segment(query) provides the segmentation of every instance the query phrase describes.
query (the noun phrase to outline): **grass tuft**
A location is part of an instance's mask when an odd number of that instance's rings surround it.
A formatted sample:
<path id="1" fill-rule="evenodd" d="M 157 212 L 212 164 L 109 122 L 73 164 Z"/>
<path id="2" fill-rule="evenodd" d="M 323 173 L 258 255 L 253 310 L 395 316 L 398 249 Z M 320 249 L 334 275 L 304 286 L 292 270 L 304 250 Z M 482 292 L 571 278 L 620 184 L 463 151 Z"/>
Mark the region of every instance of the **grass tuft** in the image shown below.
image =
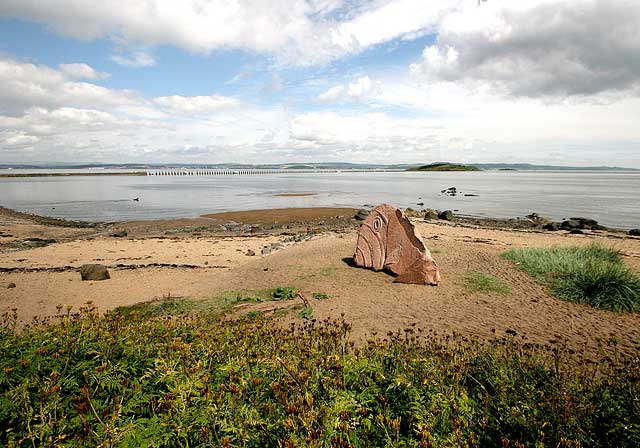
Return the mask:
<path id="1" fill-rule="evenodd" d="M 538 281 L 548 286 L 551 293 L 560 298 L 570 301 L 589 304 L 595 307 L 618 312 L 627 311 L 631 312 L 640 311 L 640 278 L 623 263 L 619 251 L 597 244 L 583 247 L 572 246 L 568 247 L 534 248 L 514 249 L 504 254 L 504 257 L 516 263 L 519 268 L 532 275 Z"/>
<path id="2" fill-rule="evenodd" d="M 470 272 L 465 274 L 463 279 L 465 288 L 471 292 L 477 292 L 490 293 L 492 292 L 505 295 L 511 293 L 511 288 L 499 279 L 487 274 L 479 272 Z"/>

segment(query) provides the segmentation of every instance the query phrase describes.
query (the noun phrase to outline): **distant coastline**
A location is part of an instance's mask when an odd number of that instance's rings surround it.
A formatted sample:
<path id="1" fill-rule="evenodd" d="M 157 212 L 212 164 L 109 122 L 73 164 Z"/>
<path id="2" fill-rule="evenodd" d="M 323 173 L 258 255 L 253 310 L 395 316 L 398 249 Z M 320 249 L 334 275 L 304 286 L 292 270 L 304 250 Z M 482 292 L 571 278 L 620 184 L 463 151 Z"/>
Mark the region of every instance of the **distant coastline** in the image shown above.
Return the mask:
<path id="1" fill-rule="evenodd" d="M 66 172 L 62 173 L 54 172 L 32 173 L 0 173 L 0 178 L 16 178 L 39 177 L 61 177 L 84 176 L 145 176 L 148 174 L 143 171 L 138 171 L 134 172 Z"/>
<path id="2" fill-rule="evenodd" d="M 415 169 L 424 166 L 451 165 L 457 165 L 474 167 L 483 170 L 513 170 L 524 171 L 528 170 L 579 171 L 640 171 L 638 168 L 611 166 L 589 166 L 579 167 L 575 166 L 543 165 L 524 163 L 467 163 L 444 161 L 436 161 L 429 163 L 380 164 L 336 162 L 292 163 L 257 164 L 227 163 L 132 163 L 117 164 L 107 163 L 103 164 L 87 163 L 68 164 L 48 162 L 26 164 L 12 163 L 0 163 L 0 170 L 96 170 L 96 175 L 101 170 L 129 170 L 133 171 L 163 169 L 178 169 L 182 168 L 193 169 L 272 169 L 283 170 L 334 169 L 342 170 L 357 169 L 381 169 L 402 171 Z"/>

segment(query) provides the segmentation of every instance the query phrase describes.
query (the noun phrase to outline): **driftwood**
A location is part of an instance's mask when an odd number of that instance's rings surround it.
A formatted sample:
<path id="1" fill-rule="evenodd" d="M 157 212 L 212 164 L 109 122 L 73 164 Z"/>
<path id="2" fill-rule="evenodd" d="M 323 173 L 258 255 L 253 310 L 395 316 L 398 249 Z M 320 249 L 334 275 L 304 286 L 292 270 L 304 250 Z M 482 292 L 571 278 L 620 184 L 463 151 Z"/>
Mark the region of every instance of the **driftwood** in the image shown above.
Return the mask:
<path id="1" fill-rule="evenodd" d="M 404 283 L 437 285 L 440 280 L 440 274 L 436 263 L 412 224 L 403 211 L 389 204 L 381 204 L 373 209 L 360 228 L 354 259 L 356 265 L 377 271 L 388 270 L 397 275 L 396 282 Z"/>

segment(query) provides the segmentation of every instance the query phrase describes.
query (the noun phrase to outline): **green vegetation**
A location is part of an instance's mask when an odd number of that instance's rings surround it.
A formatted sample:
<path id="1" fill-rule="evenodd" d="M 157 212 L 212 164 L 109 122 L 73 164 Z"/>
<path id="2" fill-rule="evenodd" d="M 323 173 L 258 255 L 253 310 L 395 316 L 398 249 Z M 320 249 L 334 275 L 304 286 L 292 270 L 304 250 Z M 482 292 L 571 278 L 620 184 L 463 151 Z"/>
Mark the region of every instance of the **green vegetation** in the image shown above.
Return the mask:
<path id="1" fill-rule="evenodd" d="M 329 297 L 326 293 L 322 292 L 314 292 L 313 294 L 313 298 L 317 300 L 325 300 L 329 298 Z"/>
<path id="2" fill-rule="evenodd" d="M 479 168 L 471 165 L 467 165 L 450 163 L 432 163 L 434 164 L 425 165 L 417 167 L 412 167 L 406 170 L 408 171 L 480 171 Z"/>
<path id="3" fill-rule="evenodd" d="M 506 258 L 517 263 L 518 267 L 532 275 L 540 282 L 549 286 L 551 293 L 560 298 L 576 302 L 587 303 L 595 307 L 615 311 L 640 311 L 640 278 L 624 264 L 618 251 L 600 245 L 594 244 L 586 247 L 563 247 L 515 249 L 504 254 Z"/>
<path id="4" fill-rule="evenodd" d="M 584 360 L 558 345 L 547 351 L 511 338 L 484 343 L 457 337 L 428 336 L 415 326 L 355 346 L 347 340 L 351 326 L 343 321 L 306 321 L 299 325 L 279 326 L 255 312 L 235 320 L 212 318 L 211 310 L 225 309 L 211 301 L 201 303 L 173 300 L 114 311 L 100 318 L 91 306 L 76 314 L 68 312 L 58 315 L 56 324 L 35 323 L 20 333 L 14 332 L 15 316 L 5 316 L 0 332 L 0 446 L 173 446 L 318 447 L 539 446 L 578 447 L 599 446 L 634 447 L 640 445 L 640 362 L 638 355 Z"/>
<path id="5" fill-rule="evenodd" d="M 499 279 L 487 274 L 479 272 L 468 272 L 463 279 L 465 288 L 471 292 L 475 292 L 507 294 L 511 293 L 511 288 Z"/>
<path id="6" fill-rule="evenodd" d="M 295 298 L 298 294 L 297 289 L 292 287 L 277 287 L 272 290 L 272 298 L 279 300 L 290 300 Z"/>
<path id="7" fill-rule="evenodd" d="M 307 320 L 311 320 L 313 317 L 313 308 L 309 305 L 305 305 L 301 311 L 300 310 L 299 316 L 303 319 Z"/>

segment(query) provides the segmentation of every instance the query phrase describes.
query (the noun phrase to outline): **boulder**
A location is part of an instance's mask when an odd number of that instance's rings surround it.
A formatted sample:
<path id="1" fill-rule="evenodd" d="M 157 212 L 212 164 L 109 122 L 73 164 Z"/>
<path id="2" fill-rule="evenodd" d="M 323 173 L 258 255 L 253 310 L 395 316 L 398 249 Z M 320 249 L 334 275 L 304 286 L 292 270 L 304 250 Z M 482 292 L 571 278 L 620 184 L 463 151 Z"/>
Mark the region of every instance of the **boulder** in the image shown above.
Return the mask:
<path id="1" fill-rule="evenodd" d="M 126 237 L 128 236 L 128 232 L 125 230 L 118 230 L 113 232 L 112 233 L 111 231 L 110 236 L 115 237 Z"/>
<path id="2" fill-rule="evenodd" d="M 87 281 L 91 280 L 98 281 L 109 279 L 111 278 L 107 269 L 104 265 L 98 264 L 86 264 L 80 267 L 80 271 L 81 277 L 83 281 Z"/>
<path id="3" fill-rule="evenodd" d="M 452 211 L 450 210 L 446 210 L 439 213 L 438 216 L 439 219 L 451 221 L 451 219 L 452 221 L 454 216 Z"/>
<path id="4" fill-rule="evenodd" d="M 583 228 L 581 225 L 580 221 L 572 218 L 572 219 L 567 220 L 563 221 L 560 225 L 561 229 L 566 230 L 580 229 Z"/>
<path id="5" fill-rule="evenodd" d="M 628 234 L 631 236 L 640 236 L 640 229 L 632 229 L 628 231 Z"/>
<path id="6" fill-rule="evenodd" d="M 359 209 L 354 217 L 357 220 L 364 221 L 368 216 L 370 212 L 368 210 L 364 209 Z"/>
<path id="7" fill-rule="evenodd" d="M 12 282 L 10 282 L 6 284 L 6 288 L 9 289 L 11 289 L 16 288 L 16 284 Z"/>
<path id="8" fill-rule="evenodd" d="M 417 232 L 414 226 L 402 210 L 388 204 L 381 204 L 373 209 L 360 228 L 354 257 L 354 261 L 357 266 L 373 269 L 375 271 L 388 270 L 397 275 L 396 282 L 404 283 L 437 285 L 440 280 L 440 274 L 436 263 Z"/>
<path id="9" fill-rule="evenodd" d="M 438 213 L 436 210 L 432 209 L 426 209 L 424 215 L 424 219 L 437 219 L 438 217 Z"/>
<path id="10" fill-rule="evenodd" d="M 554 231 L 558 231 L 560 228 L 557 222 L 550 222 L 546 224 L 543 227 L 544 230 Z"/>
<path id="11" fill-rule="evenodd" d="M 569 230 L 578 229 L 582 230 L 586 229 L 595 230 L 602 230 L 606 229 L 603 226 L 599 225 L 597 221 L 592 219 L 580 217 L 572 217 L 568 220 L 566 220 L 561 223 L 561 228 L 565 230 Z"/>

